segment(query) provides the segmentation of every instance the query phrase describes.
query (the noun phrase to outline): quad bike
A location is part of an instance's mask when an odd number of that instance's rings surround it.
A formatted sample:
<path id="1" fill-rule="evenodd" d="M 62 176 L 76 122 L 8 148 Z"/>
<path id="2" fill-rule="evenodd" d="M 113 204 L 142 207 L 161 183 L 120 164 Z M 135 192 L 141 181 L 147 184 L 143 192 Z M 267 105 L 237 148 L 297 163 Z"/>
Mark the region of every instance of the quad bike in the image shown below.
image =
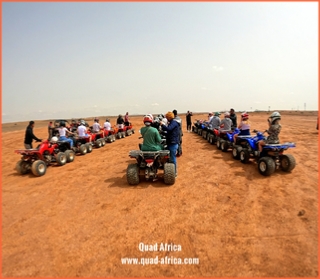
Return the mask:
<path id="1" fill-rule="evenodd" d="M 246 147 L 240 151 L 240 161 L 243 163 L 248 163 L 251 157 L 255 158 L 258 163 L 258 169 L 260 173 L 265 176 L 268 176 L 275 172 L 275 170 L 279 168 L 286 172 L 291 172 L 295 168 L 296 164 L 294 156 L 290 154 L 283 155 L 284 151 L 288 149 L 297 146 L 292 142 L 288 142 L 281 144 L 268 144 L 264 145 L 261 153 L 259 155 L 258 148 L 258 142 L 265 139 L 263 133 L 255 130 L 253 131 L 256 132 L 256 136 L 249 138 L 245 139 L 246 143 Z"/>
<path id="2" fill-rule="evenodd" d="M 236 130 L 226 131 L 219 131 L 219 135 L 216 140 L 216 144 L 217 148 L 225 152 L 231 147 L 233 146 L 234 139 L 233 141 L 233 139 L 235 134 L 237 134 L 241 131 L 238 129 L 234 129 Z"/>
<path id="3" fill-rule="evenodd" d="M 114 130 L 104 130 L 105 137 L 105 141 L 109 143 L 111 143 L 115 141 L 116 139 L 116 134 Z"/>
<path id="4" fill-rule="evenodd" d="M 19 174 L 26 174 L 31 171 L 35 176 L 43 176 L 46 172 L 48 166 L 53 163 L 57 163 L 59 165 L 64 165 L 68 162 L 72 162 L 75 158 L 74 153 L 70 148 L 69 143 L 65 141 L 52 143 L 47 140 L 45 140 L 34 149 L 21 149 L 15 150 L 15 153 L 22 155 L 21 160 L 16 163 L 16 169 Z"/>
<path id="5" fill-rule="evenodd" d="M 130 158 L 136 159 L 137 163 L 128 165 L 126 173 L 127 181 L 130 185 L 135 185 L 139 184 L 140 180 L 140 173 L 143 171 L 146 180 L 152 179 L 154 182 L 158 177 L 158 170 L 163 167 L 164 172 L 163 176 L 165 184 L 171 185 L 175 183 L 175 166 L 173 163 L 169 163 L 170 152 L 169 150 L 151 151 L 132 150 L 129 153 Z"/>
<path id="6" fill-rule="evenodd" d="M 91 153 L 93 148 L 92 145 L 92 143 L 90 143 L 89 137 L 81 137 L 77 136 L 79 137 L 72 137 L 74 144 L 73 151 L 74 149 L 75 153 L 79 153 L 82 155 L 84 155 L 88 153 Z"/>
<path id="7" fill-rule="evenodd" d="M 216 144 L 217 140 L 219 137 L 219 130 L 215 128 L 211 129 L 208 129 L 207 134 L 208 132 L 207 137 L 207 139 L 210 144 Z"/>
<path id="8" fill-rule="evenodd" d="M 129 125 L 125 125 L 123 129 L 125 131 L 125 135 L 128 136 L 129 136 L 135 133 L 135 129 L 134 131 L 132 124 L 130 122 Z"/>
<path id="9" fill-rule="evenodd" d="M 92 129 L 89 129 L 88 132 L 89 135 L 91 135 L 91 139 L 93 146 L 95 146 L 97 148 L 103 147 L 106 143 L 106 141 L 104 135 L 104 131 L 102 130 L 99 132 L 98 133 L 92 132 Z"/>

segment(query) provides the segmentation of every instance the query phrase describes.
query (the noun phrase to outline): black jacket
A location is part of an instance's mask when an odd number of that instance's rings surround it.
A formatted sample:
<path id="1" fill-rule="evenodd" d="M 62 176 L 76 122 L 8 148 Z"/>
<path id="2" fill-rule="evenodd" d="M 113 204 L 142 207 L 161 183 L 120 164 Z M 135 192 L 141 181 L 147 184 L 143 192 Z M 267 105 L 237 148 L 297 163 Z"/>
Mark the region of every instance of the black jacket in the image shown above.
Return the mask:
<path id="1" fill-rule="evenodd" d="M 33 139 L 37 141 L 42 141 L 36 137 L 33 133 L 33 129 L 30 125 L 28 126 L 27 126 L 25 134 L 25 138 L 24 143 L 27 144 L 32 144 L 32 141 Z"/>
<path id="2" fill-rule="evenodd" d="M 235 114 L 231 115 L 233 114 L 230 114 L 230 118 L 232 121 L 232 127 L 235 127 L 236 129 L 237 125 L 237 115 Z"/>

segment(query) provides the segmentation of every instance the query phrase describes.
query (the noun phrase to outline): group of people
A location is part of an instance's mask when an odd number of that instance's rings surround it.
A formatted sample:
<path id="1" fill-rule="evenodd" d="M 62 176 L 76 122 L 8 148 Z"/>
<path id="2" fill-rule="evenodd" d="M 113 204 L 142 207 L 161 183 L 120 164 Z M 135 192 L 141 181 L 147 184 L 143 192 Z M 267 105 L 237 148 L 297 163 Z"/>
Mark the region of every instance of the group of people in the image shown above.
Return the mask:
<path id="1" fill-rule="evenodd" d="M 74 141 L 67 135 L 71 136 L 88 137 L 91 144 L 92 138 L 88 131 L 88 124 L 84 120 L 80 120 L 78 123 L 73 119 L 71 126 L 75 132 L 70 131 L 66 126 L 65 121 L 60 121 L 59 126 L 57 129 L 59 133 L 59 140 L 66 141 L 70 143 L 71 149 L 74 145 Z M 38 138 L 34 135 L 33 130 L 35 123 L 34 121 L 30 121 L 28 126 L 27 126 L 25 134 L 24 145 L 26 149 L 33 149 L 32 143 L 34 139 L 36 142 L 40 142 L 43 140 Z M 113 130 L 111 123 L 109 118 L 107 118 L 102 127 L 99 122 L 99 118 L 96 117 L 94 120 L 91 131 L 94 133 L 103 133 L 103 137 L 105 137 L 105 134 Z M 126 112 L 125 116 L 119 115 L 117 119 L 116 124 L 118 128 L 123 128 L 123 125 L 126 126 L 130 125 L 129 118 L 129 114 L 130 113 Z M 55 128 L 51 120 L 48 125 L 48 140 L 51 140 L 53 136 L 53 132 Z"/>
<path id="2" fill-rule="evenodd" d="M 152 114 L 145 115 L 143 121 L 145 126 L 140 129 L 143 138 L 143 142 L 141 146 L 141 150 L 146 151 L 157 151 L 163 149 L 159 129 L 166 134 L 166 139 L 167 147 L 170 152 L 170 160 L 174 163 L 177 177 L 177 167 L 176 156 L 178 148 L 182 143 L 182 120 L 178 115 L 177 110 L 166 112 L 166 116 L 160 114 L 157 118 L 156 125 Z M 240 129 L 240 133 L 233 136 L 235 143 L 239 135 L 250 135 L 250 128 L 251 124 L 249 120 L 249 114 L 245 112 L 241 114 L 241 121 L 237 126 L 237 116 L 233 108 L 229 111 L 224 113 L 224 119 L 220 119 L 221 112 L 209 113 L 207 124 L 209 129 L 217 129 L 221 132 L 227 132 L 236 128 Z M 275 144 L 279 143 L 279 134 L 281 130 L 281 123 L 280 125 L 281 116 L 279 112 L 273 112 L 268 119 L 268 129 L 263 132 L 268 133 L 268 137 L 264 140 L 258 142 L 259 153 L 265 144 Z M 87 123 L 81 119 L 77 129 L 77 133 L 72 132 L 67 129 L 64 121 L 61 121 L 58 131 L 60 140 L 69 141 L 72 148 L 74 143 L 72 139 L 67 137 L 67 135 L 77 135 L 80 137 L 88 137 L 91 143 L 91 137 L 87 130 Z M 30 121 L 26 129 L 25 136 L 24 145 L 26 149 L 33 149 L 32 141 L 40 142 L 43 140 L 36 137 L 33 132 L 34 125 L 34 121 Z M 96 133 L 113 130 L 108 117 L 102 127 L 99 123 L 99 119 L 95 117 L 91 132 Z M 116 123 L 119 128 L 130 124 L 128 111 L 124 118 L 119 114 Z M 191 120 L 192 112 L 188 111 L 186 115 L 187 131 L 191 132 Z M 52 122 L 50 122 L 48 127 L 49 139 L 51 139 L 52 133 Z"/>
<path id="3" fill-rule="evenodd" d="M 234 135 L 234 143 L 236 143 L 238 136 L 250 136 L 250 129 L 251 123 L 249 120 L 249 113 L 245 112 L 241 114 L 241 120 L 238 126 L 237 123 L 237 115 L 232 107 L 229 112 L 224 112 L 224 119 L 220 120 L 220 112 L 215 112 L 214 114 L 210 112 L 208 116 L 208 120 L 207 125 L 209 129 L 218 129 L 221 133 L 230 131 L 236 128 L 240 129 L 240 133 Z M 263 132 L 268 134 L 266 140 L 262 140 L 258 142 L 258 146 L 259 152 L 262 152 L 263 146 L 267 144 L 279 144 L 279 135 L 281 130 L 281 126 L 280 122 L 281 118 L 281 114 L 278 112 L 273 112 L 268 119 L 268 129 Z"/>
<path id="4" fill-rule="evenodd" d="M 164 149 L 161 143 L 161 138 L 159 130 L 166 133 L 166 142 L 167 148 L 170 152 L 170 160 L 175 166 L 175 172 L 176 178 L 178 174 L 177 171 L 177 165 L 176 156 L 178 149 L 179 145 L 182 144 L 182 138 L 183 134 L 182 129 L 182 120 L 178 115 L 177 110 L 167 112 L 164 117 L 164 115 L 160 115 L 157 117 L 159 121 L 158 125 L 155 125 L 154 117 L 150 114 L 144 115 L 143 121 L 145 126 L 140 129 L 140 132 L 143 138 L 143 142 L 141 146 L 141 151 L 156 151 Z"/>

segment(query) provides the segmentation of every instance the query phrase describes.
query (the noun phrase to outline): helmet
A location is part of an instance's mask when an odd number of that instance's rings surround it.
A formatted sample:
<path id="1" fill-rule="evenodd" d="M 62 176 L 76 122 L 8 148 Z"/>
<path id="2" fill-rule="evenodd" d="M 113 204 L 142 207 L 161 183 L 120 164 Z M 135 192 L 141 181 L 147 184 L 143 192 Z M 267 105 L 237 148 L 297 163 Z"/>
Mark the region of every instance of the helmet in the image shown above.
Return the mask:
<path id="1" fill-rule="evenodd" d="M 220 116 L 220 112 L 215 112 L 214 116 Z"/>
<path id="2" fill-rule="evenodd" d="M 110 122 L 110 119 L 108 118 L 106 118 L 106 122 Z"/>
<path id="3" fill-rule="evenodd" d="M 85 121 L 83 120 L 81 120 L 80 123 L 80 125 L 85 125 Z"/>
<path id="4" fill-rule="evenodd" d="M 54 143 L 56 143 L 58 141 L 58 137 L 55 136 L 51 138 L 51 142 Z"/>
<path id="5" fill-rule="evenodd" d="M 66 126 L 65 121 L 60 121 L 60 126 L 65 127 Z"/>
<path id="6" fill-rule="evenodd" d="M 276 120 L 280 120 L 281 118 L 281 114 L 280 113 L 276 111 L 277 112 L 273 112 L 270 116 L 270 117 L 272 120 L 272 122 Z"/>
<path id="7" fill-rule="evenodd" d="M 244 118 L 248 118 L 249 116 L 249 114 L 245 112 L 241 114 L 241 117 Z"/>
<path id="8" fill-rule="evenodd" d="M 94 119 L 95 122 L 99 122 L 99 119 L 97 118 Z"/>
<path id="9" fill-rule="evenodd" d="M 160 121 L 164 118 L 166 117 L 162 114 L 159 114 L 158 117 Z"/>
<path id="10" fill-rule="evenodd" d="M 154 119 L 152 114 L 146 114 L 148 115 L 144 115 L 150 117 L 152 120 L 153 122 L 153 118 Z"/>
<path id="11" fill-rule="evenodd" d="M 145 115 L 143 119 L 143 122 L 146 123 L 150 123 L 150 125 L 153 121 L 153 120 L 149 115 Z"/>
<path id="12" fill-rule="evenodd" d="M 230 117 L 230 113 L 229 112 L 225 112 L 224 115 L 226 117 Z"/>

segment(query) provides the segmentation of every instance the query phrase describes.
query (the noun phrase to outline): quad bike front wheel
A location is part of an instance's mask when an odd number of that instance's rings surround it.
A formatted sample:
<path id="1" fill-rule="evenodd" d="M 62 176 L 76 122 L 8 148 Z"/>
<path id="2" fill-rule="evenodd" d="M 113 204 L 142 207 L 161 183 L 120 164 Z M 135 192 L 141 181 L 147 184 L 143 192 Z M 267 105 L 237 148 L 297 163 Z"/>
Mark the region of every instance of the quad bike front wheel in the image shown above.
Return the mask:
<path id="1" fill-rule="evenodd" d="M 242 149 L 242 147 L 238 146 L 234 146 L 236 147 L 233 147 L 232 151 L 232 155 L 234 159 L 239 160 L 240 158 L 240 153 Z"/>
<path id="2" fill-rule="evenodd" d="M 34 175 L 38 177 L 42 176 L 46 173 L 47 167 L 46 163 L 44 161 L 40 160 L 37 160 L 32 163 L 31 170 Z"/>
<path id="3" fill-rule="evenodd" d="M 129 164 L 127 168 L 126 175 L 128 184 L 131 185 L 138 185 L 139 183 L 139 168 L 137 164 Z"/>
<path id="4" fill-rule="evenodd" d="M 223 152 L 227 152 L 229 148 L 229 145 L 227 141 L 222 141 L 221 145 L 221 149 Z"/>
<path id="5" fill-rule="evenodd" d="M 285 154 L 287 155 L 281 155 L 280 158 L 280 167 L 283 171 L 288 172 L 292 171 L 295 167 L 296 166 L 296 162 L 294 156 L 290 154 Z"/>
<path id="6" fill-rule="evenodd" d="M 261 175 L 268 176 L 275 172 L 275 168 L 276 168 L 274 160 L 270 157 L 263 157 L 259 159 L 258 164 L 258 169 Z"/>
<path id="7" fill-rule="evenodd" d="M 56 160 L 59 165 L 61 165 L 61 166 L 66 164 L 67 162 L 67 157 L 65 153 L 63 152 L 59 152 L 56 156 Z"/>
<path id="8" fill-rule="evenodd" d="M 16 167 L 17 172 L 22 175 L 27 174 L 30 170 L 30 166 L 31 166 L 29 162 L 22 160 L 21 160 L 17 162 Z"/>
<path id="9" fill-rule="evenodd" d="M 172 163 L 165 163 L 164 166 L 164 183 L 168 185 L 173 185 L 175 182 L 175 165 Z"/>
<path id="10" fill-rule="evenodd" d="M 65 152 L 67 160 L 68 164 L 69 162 L 73 162 L 75 158 L 75 154 L 72 150 L 68 150 Z"/>

